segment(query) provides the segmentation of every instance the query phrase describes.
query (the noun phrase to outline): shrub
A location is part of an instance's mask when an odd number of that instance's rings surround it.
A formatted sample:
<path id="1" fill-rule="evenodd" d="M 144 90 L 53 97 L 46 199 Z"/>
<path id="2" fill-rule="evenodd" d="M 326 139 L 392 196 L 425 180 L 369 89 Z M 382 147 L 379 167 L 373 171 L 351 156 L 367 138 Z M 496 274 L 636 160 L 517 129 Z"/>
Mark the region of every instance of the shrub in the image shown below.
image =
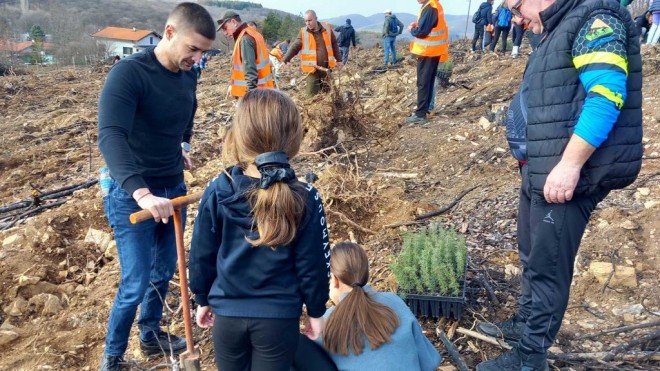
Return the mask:
<path id="1" fill-rule="evenodd" d="M 460 296 L 461 290 L 460 281 L 464 275 L 467 256 L 467 250 L 465 238 L 450 229 L 445 229 L 435 224 L 419 231 L 405 234 L 402 250 L 391 267 L 397 279 L 400 293 L 413 293 L 446 296 Z"/>

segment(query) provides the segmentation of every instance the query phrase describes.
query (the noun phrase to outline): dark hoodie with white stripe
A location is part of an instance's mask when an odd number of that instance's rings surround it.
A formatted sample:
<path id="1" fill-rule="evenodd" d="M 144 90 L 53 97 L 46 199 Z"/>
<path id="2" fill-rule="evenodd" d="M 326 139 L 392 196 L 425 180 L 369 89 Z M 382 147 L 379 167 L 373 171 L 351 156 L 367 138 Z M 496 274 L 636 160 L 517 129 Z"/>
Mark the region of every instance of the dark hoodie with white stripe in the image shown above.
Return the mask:
<path id="1" fill-rule="evenodd" d="M 306 204 L 305 212 L 293 243 L 273 249 L 265 246 L 253 247 L 245 238 L 256 239 L 259 233 L 254 226 L 250 206 L 246 197 L 247 192 L 258 185 L 258 179 L 246 176 L 239 167 L 231 167 L 226 170 L 231 176 L 223 173 L 209 183 L 202 198 L 194 225 L 189 264 L 190 287 L 198 304 L 203 306 L 210 305 L 216 315 L 231 317 L 269 318 L 296 318 L 301 316 L 303 302 L 310 316 L 317 318 L 324 314 L 328 297 L 330 254 L 329 238 L 323 205 L 317 190 L 310 185 L 304 184 Z"/>

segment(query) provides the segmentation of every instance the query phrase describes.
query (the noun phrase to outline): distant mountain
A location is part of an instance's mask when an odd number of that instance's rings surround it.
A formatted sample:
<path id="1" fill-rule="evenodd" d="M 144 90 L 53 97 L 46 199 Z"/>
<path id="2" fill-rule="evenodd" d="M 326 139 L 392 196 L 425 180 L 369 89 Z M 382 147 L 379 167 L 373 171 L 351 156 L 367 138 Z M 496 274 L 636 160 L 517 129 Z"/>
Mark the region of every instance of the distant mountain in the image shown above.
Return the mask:
<path id="1" fill-rule="evenodd" d="M 384 20 L 384 14 L 378 13 L 367 17 L 357 14 L 352 14 L 321 20 L 336 25 L 344 25 L 346 19 L 351 19 L 352 26 L 358 31 L 367 31 L 381 33 Z M 448 25 L 451 38 L 455 39 L 464 37 L 466 22 L 469 18 L 465 15 L 451 15 L 445 14 L 445 19 Z M 417 20 L 417 15 L 406 13 L 395 13 L 396 17 L 403 23 L 405 27 Z M 473 34 L 474 27 L 468 27 L 468 37 Z M 411 38 L 410 34 L 404 31 L 402 37 L 407 38 Z"/>

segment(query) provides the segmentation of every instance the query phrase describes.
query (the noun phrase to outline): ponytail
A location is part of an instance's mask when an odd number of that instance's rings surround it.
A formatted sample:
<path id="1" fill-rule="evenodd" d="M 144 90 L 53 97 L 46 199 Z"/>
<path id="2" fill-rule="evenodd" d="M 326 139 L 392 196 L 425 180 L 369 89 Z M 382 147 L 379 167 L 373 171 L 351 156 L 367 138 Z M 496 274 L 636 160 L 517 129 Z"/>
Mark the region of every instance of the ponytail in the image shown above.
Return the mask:
<path id="1" fill-rule="evenodd" d="M 329 352 L 346 356 L 350 353 L 359 355 L 363 352 L 364 338 L 366 337 L 372 351 L 384 344 L 391 341 L 391 336 L 399 325 L 399 318 L 393 310 L 371 298 L 361 286 L 353 288 L 341 302 L 337 304 L 335 309 L 331 314 L 326 324 L 323 340 L 323 345 Z"/>
<path id="2" fill-rule="evenodd" d="M 273 248 L 292 243 L 296 236 L 298 227 L 305 213 L 306 193 L 303 185 L 296 180 L 295 174 L 288 164 L 289 159 L 295 157 L 299 151 L 303 136 L 300 114 L 292 99 L 278 90 L 257 88 L 246 93 L 239 101 L 232 126 L 226 133 L 223 150 L 223 159 L 233 163 L 245 170 L 249 165 L 256 164 L 261 174 L 260 184 L 246 194 L 252 210 L 253 225 L 259 232 L 258 239 L 245 239 L 254 246 L 269 246 Z"/>
<path id="3" fill-rule="evenodd" d="M 272 184 L 266 189 L 255 188 L 249 193 L 248 198 L 252 207 L 253 217 L 253 223 L 256 224 L 259 234 L 258 238 L 253 240 L 246 237 L 247 241 L 254 246 L 269 246 L 273 248 L 283 245 L 288 245 L 295 239 L 297 232 L 297 228 L 304 214 L 305 200 L 302 196 L 302 187 L 297 183 L 276 182 Z"/>
<path id="4" fill-rule="evenodd" d="M 346 356 L 351 352 L 356 355 L 360 355 L 363 351 L 364 339 L 366 338 L 372 350 L 379 348 L 383 344 L 391 341 L 391 336 L 399 325 L 400 321 L 396 313 L 386 305 L 382 304 L 371 298 L 364 288 L 369 279 L 369 266 L 367 254 L 358 244 L 347 242 L 340 242 L 332 249 L 331 258 L 331 272 L 339 282 L 352 287 L 344 299 L 337 303 L 335 309 L 328 318 L 323 339 L 324 346 L 329 352 Z"/>

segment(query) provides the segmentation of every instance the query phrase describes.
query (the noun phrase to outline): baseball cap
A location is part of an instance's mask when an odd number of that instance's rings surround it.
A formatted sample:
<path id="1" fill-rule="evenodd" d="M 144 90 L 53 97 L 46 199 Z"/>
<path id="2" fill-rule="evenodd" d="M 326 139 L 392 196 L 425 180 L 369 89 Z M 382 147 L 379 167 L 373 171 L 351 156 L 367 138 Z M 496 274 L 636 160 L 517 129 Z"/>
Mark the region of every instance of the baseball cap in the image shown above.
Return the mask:
<path id="1" fill-rule="evenodd" d="M 218 25 L 219 25 L 216 31 L 220 31 L 225 23 L 230 20 L 234 18 L 240 18 L 239 14 L 233 11 L 227 11 L 223 16 L 223 17 L 217 20 Z"/>
<path id="2" fill-rule="evenodd" d="M 384 12 L 384 14 L 390 14 L 393 12 L 389 9 L 386 9 Z"/>

